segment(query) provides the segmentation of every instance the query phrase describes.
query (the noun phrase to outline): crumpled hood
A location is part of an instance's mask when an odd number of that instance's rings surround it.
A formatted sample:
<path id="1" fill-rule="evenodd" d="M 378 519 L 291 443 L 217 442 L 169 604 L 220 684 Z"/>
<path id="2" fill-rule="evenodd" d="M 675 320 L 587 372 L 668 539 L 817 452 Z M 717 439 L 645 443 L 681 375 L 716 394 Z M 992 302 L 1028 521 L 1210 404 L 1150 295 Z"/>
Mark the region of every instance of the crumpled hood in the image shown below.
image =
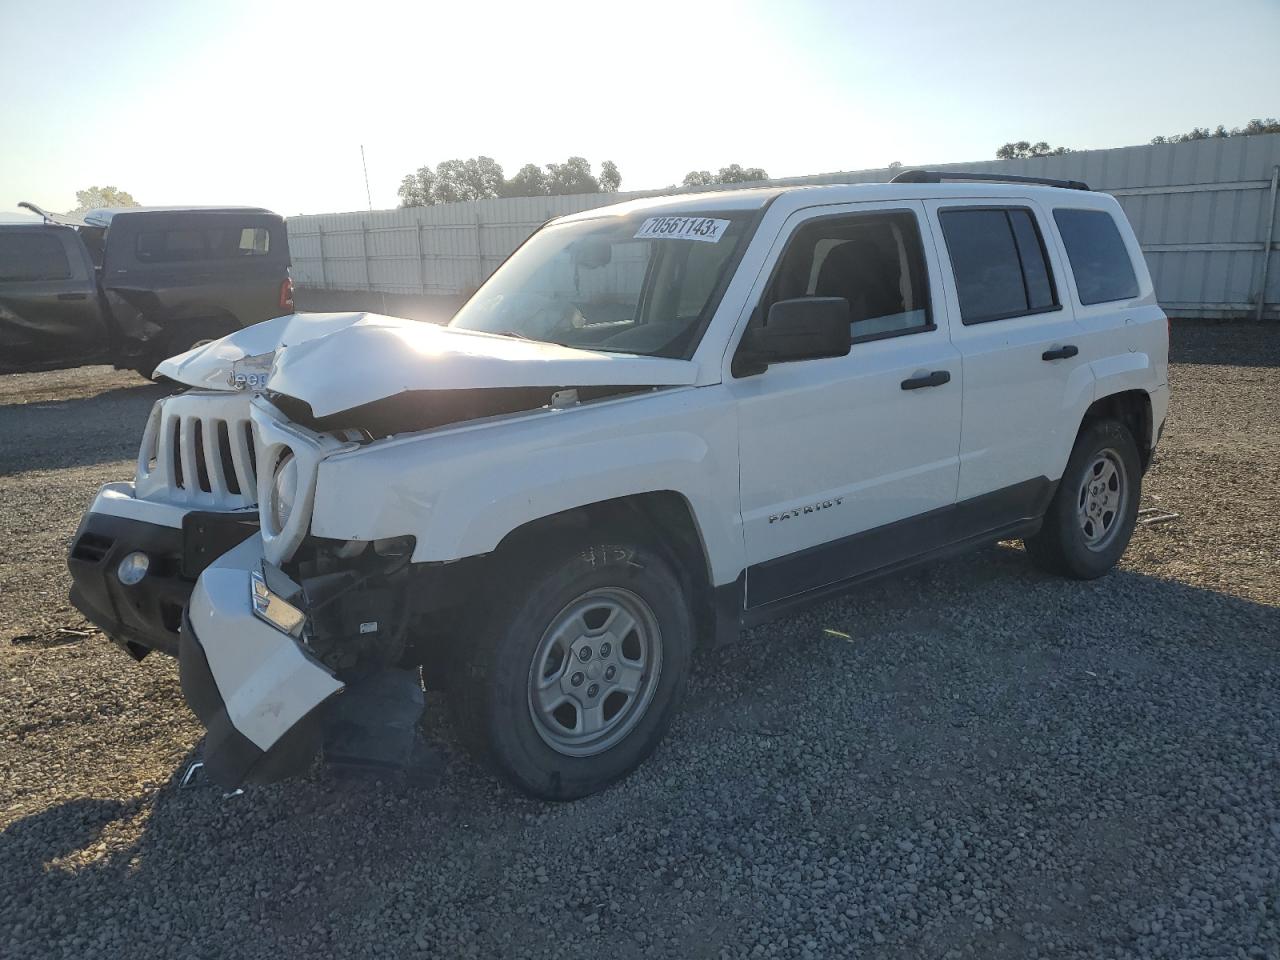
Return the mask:
<path id="1" fill-rule="evenodd" d="M 462 330 L 368 313 L 297 314 L 260 323 L 163 362 L 155 372 L 183 384 L 209 389 L 235 389 L 236 372 L 271 368 L 264 387 L 307 403 L 316 417 L 323 417 L 408 391 L 522 387 L 605 387 L 690 385 L 696 381 L 697 367 L 692 361 L 600 352 Z"/>
<path id="2" fill-rule="evenodd" d="M 155 374 L 192 387 L 216 390 L 237 390 L 245 387 L 234 382 L 233 375 L 242 369 L 267 374 L 270 370 L 275 353 L 286 345 L 324 336 L 351 325 L 367 315 L 356 313 L 309 313 L 282 316 L 246 327 L 210 343 L 166 359 L 157 366 Z"/>

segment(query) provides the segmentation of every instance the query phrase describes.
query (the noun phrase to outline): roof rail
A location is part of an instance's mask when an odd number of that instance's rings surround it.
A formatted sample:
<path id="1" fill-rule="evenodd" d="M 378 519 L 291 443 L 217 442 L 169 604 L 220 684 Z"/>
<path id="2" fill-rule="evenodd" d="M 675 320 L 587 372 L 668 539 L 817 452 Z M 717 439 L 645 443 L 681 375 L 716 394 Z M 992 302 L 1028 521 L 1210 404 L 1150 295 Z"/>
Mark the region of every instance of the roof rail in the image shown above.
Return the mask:
<path id="1" fill-rule="evenodd" d="M 31 202 L 23 201 L 18 203 L 18 207 L 29 210 L 42 218 L 46 224 L 69 226 L 86 226 L 85 220 L 73 217 L 49 212 Z"/>
<path id="2" fill-rule="evenodd" d="M 1090 191 L 1090 187 L 1082 181 L 1045 178 L 1007 174 L 975 173 L 956 171 L 907 170 L 892 178 L 891 183 L 941 183 L 945 181 L 965 181 L 1021 183 L 1041 185 L 1068 189 Z"/>

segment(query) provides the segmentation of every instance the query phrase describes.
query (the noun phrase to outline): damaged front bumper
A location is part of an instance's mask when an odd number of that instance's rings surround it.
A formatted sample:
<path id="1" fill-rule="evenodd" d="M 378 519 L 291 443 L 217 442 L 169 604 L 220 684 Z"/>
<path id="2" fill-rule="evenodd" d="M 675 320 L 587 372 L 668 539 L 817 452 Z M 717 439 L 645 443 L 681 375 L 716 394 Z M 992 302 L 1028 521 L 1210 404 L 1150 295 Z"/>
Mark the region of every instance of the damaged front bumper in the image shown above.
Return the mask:
<path id="1" fill-rule="evenodd" d="M 342 681 L 310 655 L 299 640 L 260 618 L 253 605 L 262 596 L 254 581 L 264 570 L 262 537 L 254 535 L 209 565 L 199 576 L 183 618 L 179 653 L 181 682 L 185 699 L 208 730 L 203 755 L 206 771 L 213 781 L 226 788 L 273 781 L 305 771 L 320 746 L 323 730 L 321 707 L 345 688 Z"/>
<path id="2" fill-rule="evenodd" d="M 214 513 L 136 498 L 135 484 L 122 482 L 103 485 L 72 539 L 67 562 L 72 581 L 70 600 L 83 616 L 139 661 L 152 649 L 177 656 L 181 616 L 197 577 L 207 563 L 257 530 L 257 514 L 244 511 Z M 120 578 L 121 562 L 135 553 L 146 557 L 145 573 L 138 579 L 126 582 Z"/>

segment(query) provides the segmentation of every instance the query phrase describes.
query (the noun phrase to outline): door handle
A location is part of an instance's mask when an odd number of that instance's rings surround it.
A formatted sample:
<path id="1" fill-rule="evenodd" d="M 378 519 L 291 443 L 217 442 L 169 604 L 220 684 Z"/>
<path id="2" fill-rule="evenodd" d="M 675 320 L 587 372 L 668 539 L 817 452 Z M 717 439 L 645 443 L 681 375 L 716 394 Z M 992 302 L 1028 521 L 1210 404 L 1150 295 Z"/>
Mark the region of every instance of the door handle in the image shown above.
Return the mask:
<path id="1" fill-rule="evenodd" d="M 906 390 L 912 390 L 943 385 L 949 382 L 951 378 L 949 371 L 940 370 L 931 372 L 925 375 L 910 378 L 901 382 L 901 389 Z"/>
<path id="2" fill-rule="evenodd" d="M 1042 355 L 1042 361 L 1051 361 L 1070 358 L 1078 354 L 1078 348 L 1074 345 L 1067 344 L 1063 346 L 1046 351 Z"/>
<path id="3" fill-rule="evenodd" d="M 86 300 L 88 295 L 84 293 L 57 293 L 57 299 L 61 301 L 67 301 Z"/>

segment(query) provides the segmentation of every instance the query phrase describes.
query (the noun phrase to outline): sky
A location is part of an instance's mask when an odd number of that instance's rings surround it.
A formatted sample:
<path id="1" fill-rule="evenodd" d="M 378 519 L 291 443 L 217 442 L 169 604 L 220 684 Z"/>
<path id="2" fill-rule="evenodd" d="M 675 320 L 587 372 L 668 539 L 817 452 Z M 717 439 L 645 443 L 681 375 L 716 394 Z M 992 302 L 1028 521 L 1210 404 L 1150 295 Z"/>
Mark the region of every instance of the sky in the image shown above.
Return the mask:
<path id="1" fill-rule="evenodd" d="M 687 171 L 741 163 L 780 176 L 992 158 L 1001 143 L 1024 139 L 1083 149 L 1146 143 L 1154 136 L 1280 114 L 1280 0 L 1004 2 L 974 0 L 717 2 L 648 0 L 440 3 L 428 1 L 161 0 L 0 0 L 0 212 L 26 199 L 57 212 L 75 207 L 75 190 L 109 183 L 146 204 L 251 204 L 288 215 L 365 209 L 368 204 L 360 150 L 364 145 L 373 208 L 393 208 L 402 176 L 425 164 L 486 154 L 512 174 L 525 163 L 561 162 L 572 155 L 618 163 L 626 189 L 655 189 L 680 182 Z"/>

